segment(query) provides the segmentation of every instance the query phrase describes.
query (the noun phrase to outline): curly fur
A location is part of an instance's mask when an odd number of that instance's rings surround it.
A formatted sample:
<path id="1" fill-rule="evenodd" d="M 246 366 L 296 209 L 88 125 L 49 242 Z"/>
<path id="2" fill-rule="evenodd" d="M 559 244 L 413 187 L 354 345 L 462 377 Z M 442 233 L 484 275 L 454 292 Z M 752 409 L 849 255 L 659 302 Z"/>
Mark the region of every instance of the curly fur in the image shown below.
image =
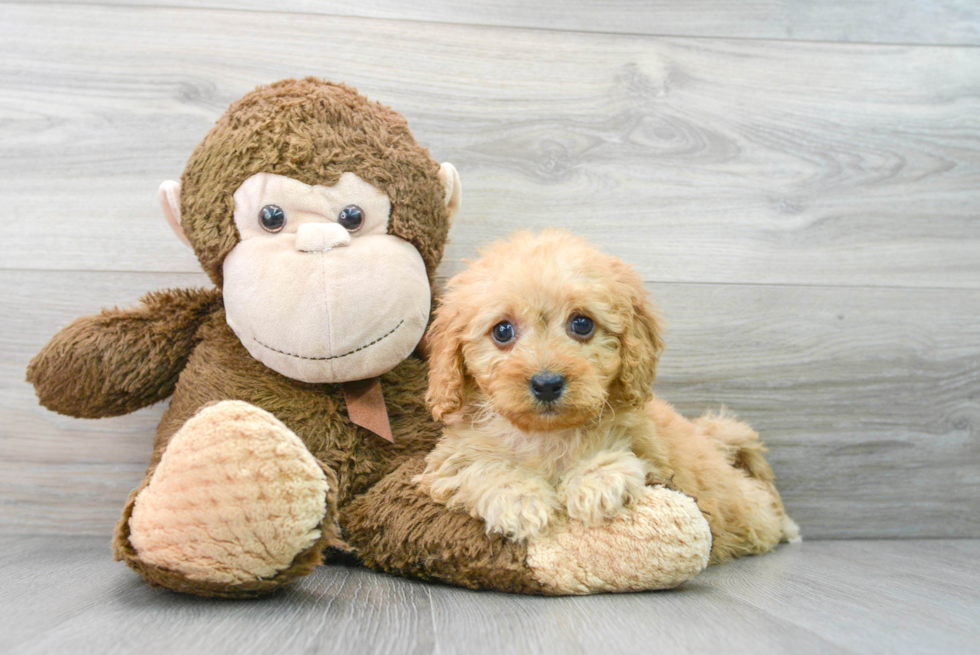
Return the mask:
<path id="1" fill-rule="evenodd" d="M 728 415 L 709 415 L 691 423 L 651 393 L 657 361 L 663 347 L 660 323 L 639 277 L 628 265 L 561 231 L 550 230 L 539 235 L 520 233 L 483 251 L 480 258 L 450 281 L 430 333 L 430 383 L 427 398 L 435 416 L 448 424 L 417 482 L 434 500 L 484 519 L 487 531 L 522 541 L 546 532 L 557 511 L 594 526 L 625 512 L 649 482 L 666 483 L 694 497 L 711 525 L 714 542 L 712 556 L 715 563 L 749 553 L 761 553 L 798 534 L 783 508 L 756 432 Z M 560 374 L 566 381 L 562 396 L 553 403 L 541 403 L 529 390 L 530 377 L 545 372 Z M 567 327 L 576 314 L 594 319 L 595 332 L 588 339 L 576 338 Z M 504 319 L 513 323 L 518 336 L 510 343 L 500 346 L 491 337 L 491 328 Z"/>

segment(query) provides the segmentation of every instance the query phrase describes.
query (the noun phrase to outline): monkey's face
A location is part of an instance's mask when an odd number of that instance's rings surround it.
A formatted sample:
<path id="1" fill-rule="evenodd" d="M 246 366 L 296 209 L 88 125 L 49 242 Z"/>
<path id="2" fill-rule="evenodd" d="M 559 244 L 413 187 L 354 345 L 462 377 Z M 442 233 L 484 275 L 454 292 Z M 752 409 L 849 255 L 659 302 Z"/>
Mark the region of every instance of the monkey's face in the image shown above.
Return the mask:
<path id="1" fill-rule="evenodd" d="M 407 241 L 387 233 L 391 206 L 387 195 L 349 171 L 333 186 L 314 186 L 280 175 L 261 172 L 247 179 L 234 193 L 234 218 L 241 240 L 223 261 L 223 294 L 228 323 L 253 357 L 282 375 L 306 382 L 337 382 L 364 379 L 385 373 L 411 354 L 420 340 L 428 322 L 431 294 L 425 267 L 419 252 Z"/>

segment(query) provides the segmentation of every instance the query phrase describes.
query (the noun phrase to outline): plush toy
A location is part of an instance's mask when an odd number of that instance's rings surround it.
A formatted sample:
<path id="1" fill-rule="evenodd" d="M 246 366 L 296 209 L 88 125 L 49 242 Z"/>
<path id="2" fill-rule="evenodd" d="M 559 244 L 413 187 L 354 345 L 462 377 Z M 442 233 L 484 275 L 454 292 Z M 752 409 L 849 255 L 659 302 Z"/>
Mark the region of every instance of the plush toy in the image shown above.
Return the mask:
<path id="1" fill-rule="evenodd" d="M 477 588 L 548 594 L 669 588 L 694 576 L 707 564 L 711 540 L 707 524 L 691 498 L 661 486 L 650 486 L 629 515 L 593 529 L 567 519 L 542 538 L 520 543 L 487 534 L 481 521 L 433 502 L 412 483 L 441 430 L 425 407 L 427 367 L 417 348 L 429 319 L 432 280 L 460 199 L 460 182 L 452 165 L 436 163 L 414 140 L 403 117 L 341 85 L 309 78 L 263 86 L 232 105 L 190 157 L 180 183 L 163 183 L 160 194 L 164 212 L 180 238 L 192 247 L 215 288 L 159 291 L 148 294 L 137 307 L 79 319 L 61 331 L 32 361 L 27 372 L 43 405 L 62 414 L 90 418 L 121 415 L 173 396 L 160 424 L 145 479 L 131 494 L 115 533 L 114 553 L 153 585 L 208 596 L 242 597 L 267 593 L 310 571 L 329 553 L 344 552 L 377 569 Z"/>

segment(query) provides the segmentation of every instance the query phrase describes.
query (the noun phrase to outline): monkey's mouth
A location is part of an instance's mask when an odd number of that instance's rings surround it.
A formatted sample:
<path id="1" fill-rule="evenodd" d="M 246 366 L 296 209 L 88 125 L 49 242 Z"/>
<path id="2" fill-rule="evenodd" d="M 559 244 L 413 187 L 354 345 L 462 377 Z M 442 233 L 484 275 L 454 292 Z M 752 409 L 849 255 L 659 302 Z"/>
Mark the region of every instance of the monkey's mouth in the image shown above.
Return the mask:
<path id="1" fill-rule="evenodd" d="M 299 359 L 315 361 L 324 361 L 340 359 L 355 354 L 379 343 L 396 332 L 405 323 L 403 318 L 395 327 L 383 335 L 368 343 L 342 354 L 326 356 L 309 356 L 288 352 L 274 347 L 262 342 L 257 338 L 253 337 L 254 341 L 261 346 L 271 351 L 291 357 Z"/>

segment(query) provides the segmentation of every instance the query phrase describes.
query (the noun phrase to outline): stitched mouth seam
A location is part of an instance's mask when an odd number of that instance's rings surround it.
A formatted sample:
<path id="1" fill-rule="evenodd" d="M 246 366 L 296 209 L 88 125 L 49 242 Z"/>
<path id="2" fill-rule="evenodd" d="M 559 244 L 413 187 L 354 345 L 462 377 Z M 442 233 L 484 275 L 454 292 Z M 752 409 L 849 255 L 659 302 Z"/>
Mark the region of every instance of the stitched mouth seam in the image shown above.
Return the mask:
<path id="1" fill-rule="evenodd" d="M 338 359 L 354 354 L 380 342 L 398 330 L 404 322 L 404 318 L 390 331 L 373 341 L 341 355 L 335 355 L 324 357 L 313 357 L 296 354 L 277 349 L 266 344 L 253 337 L 253 340 L 260 345 L 272 351 L 292 357 L 308 360 L 322 361 Z"/>

